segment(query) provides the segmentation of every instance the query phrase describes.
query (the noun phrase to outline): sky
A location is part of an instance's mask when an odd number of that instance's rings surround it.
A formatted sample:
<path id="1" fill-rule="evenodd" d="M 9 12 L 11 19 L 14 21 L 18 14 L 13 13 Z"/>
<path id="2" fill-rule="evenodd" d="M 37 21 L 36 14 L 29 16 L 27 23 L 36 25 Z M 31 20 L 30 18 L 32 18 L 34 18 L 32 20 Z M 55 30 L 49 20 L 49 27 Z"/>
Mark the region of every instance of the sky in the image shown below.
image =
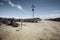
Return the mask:
<path id="1" fill-rule="evenodd" d="M 35 7 L 34 10 L 34 17 L 38 17 L 43 19 L 48 18 L 53 18 L 60 17 L 60 0 L 0 0 L 0 17 L 14 18 L 32 18 L 33 14 L 32 9 L 32 7 L 33 3 Z"/>

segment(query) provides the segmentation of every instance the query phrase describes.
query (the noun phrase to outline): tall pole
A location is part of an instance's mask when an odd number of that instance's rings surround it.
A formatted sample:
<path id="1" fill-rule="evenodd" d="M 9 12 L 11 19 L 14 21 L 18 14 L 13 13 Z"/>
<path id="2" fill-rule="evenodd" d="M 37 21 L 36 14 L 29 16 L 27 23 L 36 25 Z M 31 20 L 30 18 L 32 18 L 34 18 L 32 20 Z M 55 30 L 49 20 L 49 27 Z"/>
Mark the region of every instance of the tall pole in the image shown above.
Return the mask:
<path id="1" fill-rule="evenodd" d="M 33 3 L 32 8 L 33 13 L 32 17 L 34 18 L 34 9 L 35 7 Z"/>

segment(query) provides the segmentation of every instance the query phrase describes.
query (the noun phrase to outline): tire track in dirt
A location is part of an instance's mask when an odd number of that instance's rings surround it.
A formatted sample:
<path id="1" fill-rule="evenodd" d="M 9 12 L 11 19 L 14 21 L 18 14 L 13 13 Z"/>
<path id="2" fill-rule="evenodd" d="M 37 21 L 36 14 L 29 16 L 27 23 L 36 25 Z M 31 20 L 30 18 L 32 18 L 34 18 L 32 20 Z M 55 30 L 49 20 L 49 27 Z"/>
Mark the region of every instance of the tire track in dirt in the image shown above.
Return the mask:
<path id="1" fill-rule="evenodd" d="M 60 33 L 60 28 L 59 30 L 60 26 L 59 22 L 55 22 L 44 20 L 43 20 L 38 23 L 23 23 L 23 25 L 22 29 L 20 29 L 20 25 L 18 28 L 13 28 L 9 26 L 0 27 L 1 31 L 0 29 L 0 35 L 1 33 L 0 38 L 2 40 L 60 40 L 59 38 L 60 38 L 59 34 L 60 35 L 59 31 Z M 16 29 L 19 29 L 19 31 L 16 31 Z"/>
<path id="2" fill-rule="evenodd" d="M 52 39 L 59 40 L 60 40 L 60 32 L 59 34 L 60 30 L 59 28 L 58 30 L 59 26 L 55 26 L 58 25 L 56 23 L 52 21 L 53 22 L 45 21 L 46 26 L 48 23 L 49 26 L 47 27 L 51 28 L 49 30 L 52 35 L 53 35 L 52 38 Z M 52 30 L 51 31 L 51 29 L 52 29 Z"/>

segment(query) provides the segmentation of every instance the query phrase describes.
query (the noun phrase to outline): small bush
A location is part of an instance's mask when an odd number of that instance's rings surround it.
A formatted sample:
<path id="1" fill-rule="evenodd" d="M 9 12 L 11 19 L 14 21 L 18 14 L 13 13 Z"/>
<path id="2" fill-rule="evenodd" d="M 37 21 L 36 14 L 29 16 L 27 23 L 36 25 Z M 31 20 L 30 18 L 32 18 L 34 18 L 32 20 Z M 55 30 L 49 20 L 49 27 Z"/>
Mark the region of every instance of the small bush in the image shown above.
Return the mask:
<path id="1" fill-rule="evenodd" d="M 16 23 L 13 23 L 12 26 L 14 27 L 18 27 L 20 25 Z"/>

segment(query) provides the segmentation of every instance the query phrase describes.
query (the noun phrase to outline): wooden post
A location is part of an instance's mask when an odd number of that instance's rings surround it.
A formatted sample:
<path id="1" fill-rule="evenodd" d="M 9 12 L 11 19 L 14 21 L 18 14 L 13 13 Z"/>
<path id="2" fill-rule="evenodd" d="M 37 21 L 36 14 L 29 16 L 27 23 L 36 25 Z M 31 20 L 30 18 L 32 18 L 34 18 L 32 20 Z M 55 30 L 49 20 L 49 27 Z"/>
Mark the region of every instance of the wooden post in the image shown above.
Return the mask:
<path id="1" fill-rule="evenodd" d="M 21 19 L 21 30 L 23 26 L 22 22 L 23 24 L 23 19 Z"/>
<path id="2" fill-rule="evenodd" d="M 35 7 L 33 3 L 32 7 L 33 15 L 32 14 L 33 22 L 35 21 L 34 18 L 34 9 Z"/>

